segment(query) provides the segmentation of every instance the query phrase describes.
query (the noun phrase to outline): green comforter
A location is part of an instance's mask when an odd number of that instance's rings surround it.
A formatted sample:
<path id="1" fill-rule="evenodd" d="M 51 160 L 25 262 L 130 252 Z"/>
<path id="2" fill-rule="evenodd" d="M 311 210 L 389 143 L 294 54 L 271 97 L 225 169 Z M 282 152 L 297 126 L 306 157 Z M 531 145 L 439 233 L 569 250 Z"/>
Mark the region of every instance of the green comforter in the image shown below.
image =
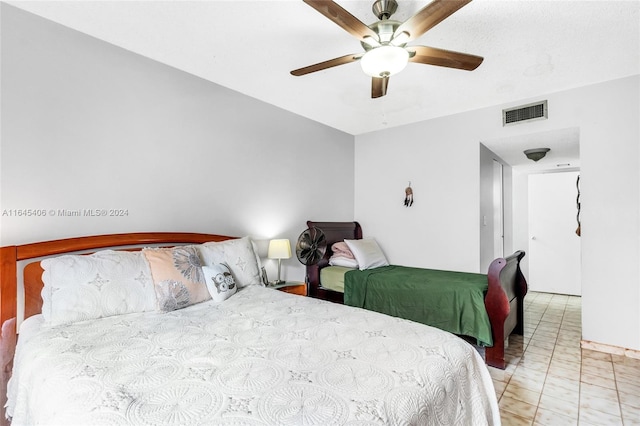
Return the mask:
<path id="1" fill-rule="evenodd" d="M 458 335 L 464 335 L 476 338 L 479 345 L 493 346 L 491 328 L 484 302 L 484 297 L 488 288 L 487 276 L 483 274 L 457 272 L 416 268 L 392 265 L 362 271 L 356 270 L 348 271 L 345 276 L 344 304 L 362 308 L 414 321 L 442 329 Z"/>

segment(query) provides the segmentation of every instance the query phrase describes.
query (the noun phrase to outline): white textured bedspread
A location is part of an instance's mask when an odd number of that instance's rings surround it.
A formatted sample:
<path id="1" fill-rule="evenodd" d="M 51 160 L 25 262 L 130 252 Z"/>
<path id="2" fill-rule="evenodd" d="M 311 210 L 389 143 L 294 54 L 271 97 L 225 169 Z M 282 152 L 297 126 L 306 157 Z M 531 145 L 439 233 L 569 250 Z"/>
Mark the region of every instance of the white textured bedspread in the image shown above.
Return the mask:
<path id="1" fill-rule="evenodd" d="M 9 388 L 8 414 L 13 417 L 12 426 L 27 425 L 439 425 L 470 425 L 499 424 L 500 419 L 492 381 L 481 357 L 471 345 L 452 335 L 427 326 L 371 312 L 260 287 L 247 287 L 218 306 L 208 302 L 170 313 L 129 314 L 49 328 L 41 327 L 37 316 L 24 322 Z"/>

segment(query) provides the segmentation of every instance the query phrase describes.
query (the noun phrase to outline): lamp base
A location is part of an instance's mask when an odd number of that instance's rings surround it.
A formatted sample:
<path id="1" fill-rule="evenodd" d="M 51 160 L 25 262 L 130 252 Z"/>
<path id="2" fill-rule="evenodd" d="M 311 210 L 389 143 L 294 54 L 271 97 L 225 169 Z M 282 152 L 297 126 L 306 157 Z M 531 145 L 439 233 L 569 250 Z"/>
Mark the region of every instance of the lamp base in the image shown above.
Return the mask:
<path id="1" fill-rule="evenodd" d="M 277 280 L 269 282 L 269 286 L 276 286 L 282 284 L 283 284 L 286 282 L 282 280 Z"/>

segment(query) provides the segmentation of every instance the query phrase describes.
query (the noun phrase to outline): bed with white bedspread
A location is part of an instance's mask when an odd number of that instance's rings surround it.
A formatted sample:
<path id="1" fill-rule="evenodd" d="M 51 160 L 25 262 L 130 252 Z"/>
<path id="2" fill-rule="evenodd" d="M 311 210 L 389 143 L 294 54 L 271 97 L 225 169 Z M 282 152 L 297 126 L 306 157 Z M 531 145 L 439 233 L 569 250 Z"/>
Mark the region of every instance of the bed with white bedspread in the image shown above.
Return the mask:
<path id="1" fill-rule="evenodd" d="M 176 310 L 126 313 L 54 325 L 46 323 L 41 313 L 30 317 L 22 324 L 8 391 L 7 414 L 13 425 L 279 425 L 474 425 L 499 424 L 500 418 L 492 381 L 483 360 L 473 347 L 456 336 L 431 327 L 369 311 L 287 293 L 256 285 L 247 285 L 224 301 L 209 300 Z"/>

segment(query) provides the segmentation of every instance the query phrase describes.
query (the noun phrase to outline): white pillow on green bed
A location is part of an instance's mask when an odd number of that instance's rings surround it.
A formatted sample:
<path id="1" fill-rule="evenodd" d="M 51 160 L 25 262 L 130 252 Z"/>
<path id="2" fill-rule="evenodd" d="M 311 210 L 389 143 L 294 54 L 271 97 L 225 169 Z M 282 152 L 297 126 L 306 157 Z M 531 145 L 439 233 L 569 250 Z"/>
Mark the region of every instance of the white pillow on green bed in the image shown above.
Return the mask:
<path id="1" fill-rule="evenodd" d="M 366 239 L 352 240 L 345 240 L 353 254 L 358 264 L 360 270 L 370 269 L 390 265 L 384 254 L 374 238 L 366 238 Z"/>
<path id="2" fill-rule="evenodd" d="M 358 262 L 354 259 L 341 256 L 337 256 L 333 255 L 329 260 L 329 264 L 332 266 L 340 266 L 350 268 L 354 268 L 354 269 L 359 267 Z"/>

